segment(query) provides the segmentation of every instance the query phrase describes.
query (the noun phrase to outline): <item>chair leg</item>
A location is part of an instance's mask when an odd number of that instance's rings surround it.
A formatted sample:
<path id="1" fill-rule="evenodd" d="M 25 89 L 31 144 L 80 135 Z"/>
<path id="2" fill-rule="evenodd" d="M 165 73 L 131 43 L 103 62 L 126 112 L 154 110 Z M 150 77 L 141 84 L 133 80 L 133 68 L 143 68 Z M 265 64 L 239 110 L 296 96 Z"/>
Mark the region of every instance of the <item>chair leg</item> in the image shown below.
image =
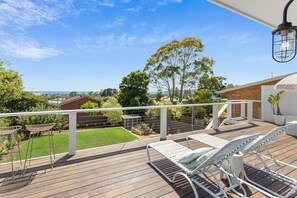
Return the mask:
<path id="1" fill-rule="evenodd" d="M 27 169 L 26 165 L 27 165 L 28 158 L 29 148 L 31 144 L 31 135 L 32 137 L 31 133 L 29 133 L 28 144 L 27 146 L 25 159 L 24 164 L 24 169 L 23 173 L 24 175 Z"/>
<path id="2" fill-rule="evenodd" d="M 52 135 L 51 131 L 48 131 L 49 145 L 49 151 L 50 157 L 51 171 L 53 168 L 53 158 L 52 153 L 53 155 L 52 148 L 52 139 L 51 135 Z"/>
<path id="3" fill-rule="evenodd" d="M 12 173 L 12 178 L 14 175 L 13 171 L 14 172 L 13 158 L 12 143 L 12 134 L 9 134 L 10 148 L 11 163 Z"/>
<path id="4" fill-rule="evenodd" d="M 186 174 L 179 172 L 178 172 L 174 174 L 172 181 L 174 183 L 176 179 L 177 176 L 179 175 L 184 177 L 189 183 L 193 191 L 195 198 L 199 198 L 198 193 L 195 186 L 192 181 Z"/>
<path id="5" fill-rule="evenodd" d="M 190 148 L 189 139 L 187 136 L 186 140 L 188 148 Z"/>
<path id="6" fill-rule="evenodd" d="M 54 136 L 53 138 L 54 135 L 52 131 L 51 132 L 51 137 L 52 143 L 52 147 L 54 159 L 55 161 L 55 151 L 54 140 Z"/>
<path id="7" fill-rule="evenodd" d="M 22 166 L 22 161 L 20 147 L 20 143 L 18 142 L 17 146 L 18 144 L 18 151 L 20 164 L 21 168 Z"/>
<path id="8" fill-rule="evenodd" d="M 34 143 L 35 135 L 34 133 L 32 138 L 31 136 L 31 146 L 30 151 L 29 164 L 28 166 L 30 167 L 31 162 L 32 158 L 32 154 Z"/>

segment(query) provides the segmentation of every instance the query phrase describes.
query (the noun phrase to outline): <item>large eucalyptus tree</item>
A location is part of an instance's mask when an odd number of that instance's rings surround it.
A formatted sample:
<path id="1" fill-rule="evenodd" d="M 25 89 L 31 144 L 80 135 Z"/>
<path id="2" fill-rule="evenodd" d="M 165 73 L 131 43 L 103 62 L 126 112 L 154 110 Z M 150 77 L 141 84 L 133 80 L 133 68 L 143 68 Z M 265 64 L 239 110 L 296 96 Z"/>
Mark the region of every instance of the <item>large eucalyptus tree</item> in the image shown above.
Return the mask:
<path id="1" fill-rule="evenodd" d="M 210 58 L 201 56 L 201 52 L 203 51 L 203 44 L 201 40 L 193 37 L 187 37 L 182 40 L 174 40 L 171 42 L 162 46 L 149 58 L 145 67 L 144 71 L 149 75 L 151 83 L 155 85 L 158 88 L 167 91 L 171 102 L 173 101 L 175 95 L 178 95 L 178 100 L 181 102 L 184 96 L 185 91 L 196 88 L 200 77 L 206 74 L 212 74 L 212 67 L 214 63 L 214 60 Z"/>

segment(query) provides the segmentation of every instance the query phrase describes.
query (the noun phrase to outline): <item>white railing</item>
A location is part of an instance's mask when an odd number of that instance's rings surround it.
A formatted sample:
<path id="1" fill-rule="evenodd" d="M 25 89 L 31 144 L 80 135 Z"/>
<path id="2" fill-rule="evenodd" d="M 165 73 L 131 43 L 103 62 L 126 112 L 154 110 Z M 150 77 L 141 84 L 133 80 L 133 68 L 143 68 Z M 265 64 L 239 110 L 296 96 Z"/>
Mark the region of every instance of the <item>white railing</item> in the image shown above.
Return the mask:
<path id="1" fill-rule="evenodd" d="M 224 104 L 222 108 L 219 110 L 218 115 L 218 119 L 220 117 L 227 108 L 229 105 L 230 104 Z M 213 122 L 214 124 L 213 120 L 213 118 L 208 125 L 207 125 L 205 129 L 209 129 L 213 127 Z"/>
<path id="2" fill-rule="evenodd" d="M 11 117 L 29 116 L 38 115 L 60 114 L 64 115 L 68 115 L 69 119 L 69 132 L 68 155 L 76 155 L 76 145 L 77 139 L 76 141 L 77 123 L 77 114 L 80 113 L 101 112 L 114 111 L 145 110 L 152 109 L 160 109 L 160 140 L 167 140 L 167 114 L 168 108 L 188 107 L 209 106 L 213 106 L 212 121 L 212 128 L 216 130 L 219 126 L 219 113 L 223 113 L 223 110 L 219 112 L 219 105 L 227 106 L 227 119 L 232 120 L 232 104 L 241 104 L 242 116 L 245 110 L 245 106 L 247 103 L 247 119 L 250 124 L 253 120 L 252 113 L 252 107 L 254 101 L 243 100 L 245 101 L 229 101 L 221 103 L 213 103 L 191 104 L 170 105 L 156 106 L 129 107 L 117 108 L 111 108 L 89 109 L 63 110 L 49 111 L 31 112 L 9 113 L 1 113 L 0 118 Z"/>

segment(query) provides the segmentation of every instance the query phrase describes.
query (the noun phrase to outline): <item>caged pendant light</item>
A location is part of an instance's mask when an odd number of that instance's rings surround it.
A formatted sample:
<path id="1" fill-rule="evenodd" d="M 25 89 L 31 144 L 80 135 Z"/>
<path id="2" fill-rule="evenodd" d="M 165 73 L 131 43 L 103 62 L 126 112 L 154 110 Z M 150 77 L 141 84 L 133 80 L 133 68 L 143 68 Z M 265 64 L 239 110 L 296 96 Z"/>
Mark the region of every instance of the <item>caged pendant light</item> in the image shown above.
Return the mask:
<path id="1" fill-rule="evenodd" d="M 290 0 L 286 5 L 283 12 L 283 20 L 282 24 L 279 25 L 277 29 L 272 32 L 272 56 L 274 60 L 281 63 L 285 63 L 291 61 L 296 56 L 297 44 L 297 26 L 292 26 L 292 22 L 287 22 L 287 12 L 290 5 L 294 0 Z"/>

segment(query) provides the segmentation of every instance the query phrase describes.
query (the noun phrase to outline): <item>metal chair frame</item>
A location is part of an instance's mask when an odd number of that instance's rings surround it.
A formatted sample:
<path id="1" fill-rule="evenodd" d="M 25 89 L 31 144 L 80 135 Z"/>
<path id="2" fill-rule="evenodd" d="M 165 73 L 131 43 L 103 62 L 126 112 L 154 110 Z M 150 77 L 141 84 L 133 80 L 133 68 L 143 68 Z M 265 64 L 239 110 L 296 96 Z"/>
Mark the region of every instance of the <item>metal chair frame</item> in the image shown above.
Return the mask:
<path id="1" fill-rule="evenodd" d="M 15 131 L 16 132 L 22 128 L 21 126 L 12 126 L 8 127 L 1 127 L 0 130 L 0 135 L 7 136 L 8 136 L 8 140 L 11 142 L 10 145 L 10 151 L 11 161 L 12 177 L 13 178 L 21 168 L 22 166 L 21 156 L 19 142 L 17 142 L 18 150 L 20 165 L 20 166 L 17 171 L 14 171 L 14 163 L 12 147 L 12 135 Z"/>
<path id="2" fill-rule="evenodd" d="M 239 179 L 242 182 L 256 189 L 260 192 L 264 194 L 269 197 L 274 197 L 285 198 L 289 197 L 297 192 L 297 180 L 293 179 L 281 174 L 282 168 L 281 164 L 289 166 L 292 168 L 296 169 L 297 167 L 280 161 L 276 160 L 273 156 L 269 151 L 267 144 L 272 140 L 273 140 L 281 134 L 285 133 L 289 126 L 281 126 L 283 127 L 278 127 L 274 129 L 265 135 L 246 146 L 241 152 L 245 155 L 248 154 L 252 155 L 256 155 L 256 156 L 264 167 L 260 169 L 254 166 L 255 165 L 248 164 L 255 168 L 265 172 L 290 184 L 292 189 L 284 195 L 282 195 L 269 189 L 264 187 L 248 178 L 248 176 L 244 170 L 244 177 L 246 181 Z M 187 142 L 189 146 L 189 139 L 193 139 L 199 141 L 198 137 L 195 138 L 195 134 L 187 137 Z M 276 165 L 279 169 L 279 171 L 274 171 L 269 167 Z M 267 155 L 260 154 L 260 151 L 263 147 L 267 153 Z M 268 159 L 272 161 L 271 165 L 266 163 L 265 159 Z M 224 143 L 229 141 L 222 139 Z M 206 134 L 205 134 L 205 136 L 211 136 Z M 221 139 L 219 138 L 215 137 L 217 139 Z M 203 143 L 208 143 L 203 141 Z"/>
<path id="3" fill-rule="evenodd" d="M 49 144 L 48 149 L 49 147 L 49 154 L 51 167 L 51 171 L 53 169 L 55 160 L 55 150 L 53 137 L 53 133 L 52 129 L 54 126 L 53 122 L 49 124 L 45 124 L 31 125 L 26 125 L 26 127 L 29 132 L 28 146 L 27 147 L 25 160 L 24 165 L 24 174 L 28 168 L 30 166 L 32 158 L 32 154 L 34 143 L 35 136 L 39 133 L 47 133 Z"/>
<path id="4" fill-rule="evenodd" d="M 177 176 L 181 176 L 185 178 L 189 183 L 193 191 L 196 198 L 199 198 L 197 191 L 194 184 L 195 183 L 207 192 L 214 197 L 218 197 L 222 196 L 226 198 L 228 197 L 227 192 L 232 191 L 241 197 L 247 197 L 246 192 L 242 185 L 242 184 L 234 174 L 231 166 L 229 162 L 228 158 L 239 151 L 243 147 L 258 137 L 257 135 L 232 141 L 224 147 L 220 149 L 212 156 L 207 159 L 201 164 L 193 170 L 190 170 L 182 164 L 177 161 L 181 158 L 176 156 L 182 152 L 189 151 L 193 151 L 171 140 L 153 143 L 147 145 L 147 151 L 148 163 L 153 167 L 163 176 L 171 183 L 175 183 Z M 183 170 L 183 172 L 178 172 L 174 174 L 173 178 L 171 178 L 154 164 L 151 160 L 149 149 L 152 148 Z M 208 174 L 214 178 L 214 181 L 220 192 L 215 193 L 194 178 L 192 176 L 202 174 L 208 178 Z M 219 182 L 219 180 L 215 173 L 217 172 L 221 173 L 221 175 L 225 175 L 228 181 L 229 186 L 224 188 Z M 230 167 L 231 173 L 227 173 L 221 166 L 226 159 Z M 243 192 L 243 194 L 235 190 L 238 186 Z M 233 180 L 232 182 L 231 177 Z"/>

